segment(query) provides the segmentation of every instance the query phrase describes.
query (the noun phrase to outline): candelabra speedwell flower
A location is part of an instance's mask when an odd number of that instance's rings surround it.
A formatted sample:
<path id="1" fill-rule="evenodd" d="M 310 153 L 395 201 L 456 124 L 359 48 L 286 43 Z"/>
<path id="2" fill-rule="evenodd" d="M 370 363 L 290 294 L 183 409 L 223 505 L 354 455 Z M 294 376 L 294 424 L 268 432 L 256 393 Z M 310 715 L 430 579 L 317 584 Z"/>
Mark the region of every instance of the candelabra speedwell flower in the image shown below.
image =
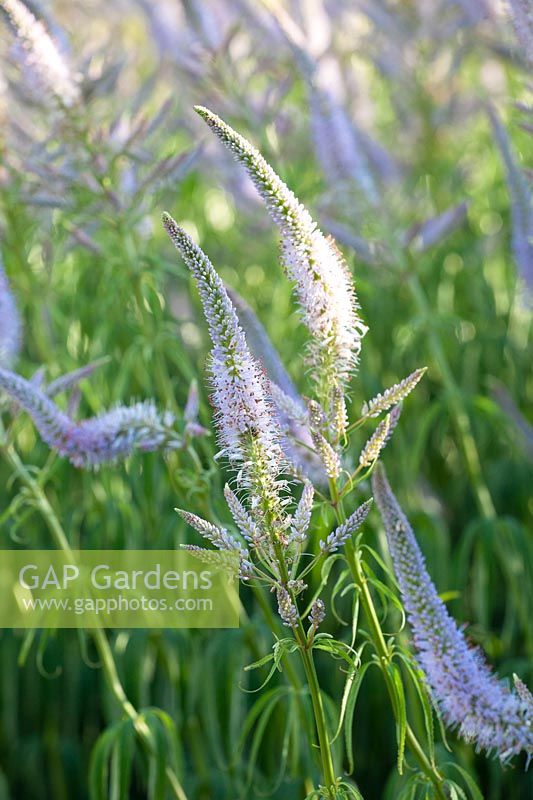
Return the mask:
<path id="1" fill-rule="evenodd" d="M 532 755 L 531 695 L 518 677 L 513 692 L 491 674 L 472 650 L 438 598 L 413 535 L 385 479 L 375 468 L 400 419 L 403 403 L 422 378 L 426 368 L 420 368 L 366 402 L 354 422 L 348 416 L 347 395 L 367 329 L 362 320 L 350 271 L 332 239 L 323 235 L 309 213 L 261 155 L 244 137 L 206 108 L 197 107 L 198 113 L 248 172 L 281 234 L 282 259 L 310 336 L 305 357 L 310 376 L 306 396 L 299 394 L 255 314 L 233 290 L 228 290 L 205 253 L 168 213 L 163 215 L 164 227 L 196 281 L 212 343 L 209 371 L 220 459 L 225 459 L 232 475 L 223 492 L 232 522 L 227 526 L 178 508 L 183 520 L 211 546 L 183 545 L 209 564 L 217 555 L 230 570 L 237 562 L 239 579 L 259 593 L 268 588 L 275 599 L 278 614 L 273 652 L 249 667 L 258 669 L 272 661 L 268 681 L 285 658 L 298 651 L 304 670 L 308 692 L 298 691 L 299 702 L 310 703 L 314 721 L 311 748 L 320 755 L 321 782 L 307 794 L 307 800 L 362 798 L 356 783 L 346 776 L 334 742 L 343 728 L 351 729 L 357 696 L 366 667 L 374 664 L 382 671 L 397 725 L 399 770 L 403 770 L 406 745 L 417 764 L 416 780 L 433 789 L 432 796 L 442 800 L 460 789 L 435 764 L 407 720 L 404 679 L 395 659 L 404 655 L 401 643 L 383 633 L 372 586 L 380 596 L 391 591 L 371 570 L 361 531 L 373 502 L 363 491 L 372 475 L 375 496 L 384 520 L 389 546 L 425 683 L 417 686 L 421 698 L 427 687 L 443 720 L 480 748 L 497 754 L 504 763 L 523 751 Z M 78 467 L 94 467 L 129 456 L 134 450 L 170 450 L 187 446 L 190 438 L 208 433 L 198 422 L 199 400 L 196 382 L 191 387 L 179 434 L 172 414 L 158 411 L 152 400 L 119 407 L 80 422 L 74 418 L 72 397 L 66 412 L 52 398 L 73 389 L 100 364 L 96 361 L 46 385 L 42 368 L 29 380 L 12 370 L 20 344 L 20 320 L 6 277 L 0 271 L 0 391 L 11 400 L 11 411 L 27 411 L 45 443 Z M 350 642 L 335 639 L 323 630 L 328 610 L 322 593 L 337 560 L 344 565 L 332 594 L 353 595 L 354 630 Z M 346 685 L 335 737 L 315 666 L 315 651 L 327 652 L 346 666 Z M 375 425 L 355 459 L 348 438 L 370 423 Z M 312 525 L 315 506 L 322 502 L 322 530 L 317 537 Z M 361 646 L 357 646 L 359 607 L 368 624 Z M 310 573 L 323 576 L 317 591 L 310 592 Z M 349 733 L 345 737 L 347 761 L 353 763 Z M 363 651 L 374 653 L 362 664 Z"/>
<path id="2" fill-rule="evenodd" d="M 264 201 L 281 234 L 283 261 L 289 277 L 293 281 L 304 321 L 310 332 L 307 360 L 317 384 L 317 395 L 328 415 L 337 419 L 339 439 L 342 434 L 342 415 L 334 412 L 338 404 L 338 391 L 344 387 L 357 364 L 362 339 L 367 330 L 359 315 L 359 309 L 349 270 L 334 242 L 319 230 L 310 215 L 261 155 L 247 140 L 207 109 L 197 106 L 197 111 L 219 138 L 245 167 Z"/>
<path id="3" fill-rule="evenodd" d="M 0 264 L 0 367 L 6 366 L 10 366 L 18 354 L 20 346 L 21 332 L 21 322 L 16 303 L 10 290 L 9 284 L 1 263 Z"/>
<path id="4" fill-rule="evenodd" d="M 57 43 L 47 29 L 43 21 L 37 18 L 31 9 L 24 3 L 19 0 L 1 0 L 0 5 L 4 10 L 14 31 L 19 49 L 19 55 L 22 68 L 28 75 L 28 82 L 34 90 L 43 91 L 54 97 L 64 106 L 71 106 L 79 100 L 81 96 L 78 79 L 69 66 Z"/>
<path id="5" fill-rule="evenodd" d="M 338 777 L 312 653 L 315 648 L 328 649 L 357 667 L 354 649 L 318 631 L 326 616 L 325 602 L 316 595 L 306 607 L 306 575 L 323 560 L 335 559 L 343 548 L 371 626 L 376 651 L 388 653 L 365 580 L 358 532 L 370 511 L 371 498 L 358 505 L 347 517 L 342 504 L 357 484 L 371 474 L 399 419 L 402 402 L 426 372 L 421 368 L 363 405 L 360 419 L 349 426 L 344 395 L 357 363 L 362 338 L 367 329 L 361 320 L 350 272 L 333 242 L 320 232 L 309 214 L 254 147 L 208 109 L 198 107 L 197 112 L 248 171 L 280 231 L 283 260 L 311 337 L 306 359 L 312 368 L 314 396 L 304 402 L 295 390 L 260 323 L 239 296 L 227 290 L 206 254 L 166 212 L 162 224 L 196 280 L 213 346 L 209 368 L 221 456 L 225 456 L 234 472 L 234 486 L 226 485 L 224 493 L 236 533 L 180 509 L 183 519 L 223 554 L 237 556 L 240 565 L 239 576 L 246 584 L 268 586 L 276 596 L 279 619 L 293 634 L 286 642 L 295 642 L 303 660 L 314 713 L 324 782 L 310 797 L 360 797 L 356 785 Z M 416 634 L 415 644 L 422 651 L 421 665 L 446 723 L 462 726 L 460 731 L 482 748 L 496 750 L 504 760 L 531 746 L 531 734 L 523 703 L 485 670 L 471 653 L 435 593 L 412 535 L 398 544 L 401 517 L 381 475 L 374 482 L 408 614 Z M 339 521 L 312 555 L 309 551 L 315 487 L 289 454 L 299 429 L 308 435 L 307 446 L 329 480 L 331 503 Z M 362 449 L 355 471 L 343 482 L 346 434 L 385 414 Z M 445 798 L 445 779 L 422 753 L 411 728 L 409 744 L 427 781 L 432 783 L 437 797 Z M 195 545 L 184 545 L 198 554 L 202 550 Z M 301 482 L 301 491 L 295 488 L 295 478 Z"/>
<path id="6" fill-rule="evenodd" d="M 413 642 L 418 654 L 418 659 L 431 691 L 446 724 L 459 730 L 460 735 L 481 749 L 495 753 L 504 762 L 523 751 L 533 757 L 533 717 L 530 694 L 520 679 L 516 680 L 517 693 L 512 692 L 509 687 L 492 674 L 478 651 L 471 648 L 439 597 L 427 571 L 424 559 L 411 528 L 388 484 L 383 468 L 379 465 L 373 476 L 373 488 L 375 499 L 382 516 L 392 560 L 413 634 Z"/>
<path id="7" fill-rule="evenodd" d="M 119 406 L 98 416 L 80 421 L 74 419 L 72 413 L 80 398 L 74 393 L 67 414 L 51 399 L 57 395 L 76 389 L 82 379 L 86 378 L 107 359 L 101 359 L 57 378 L 47 386 L 42 386 L 44 373 L 41 369 L 29 381 L 9 369 L 18 354 L 21 336 L 21 324 L 16 302 L 11 292 L 6 275 L 0 265 L 0 389 L 30 415 L 44 442 L 61 456 L 69 459 L 74 466 L 82 468 L 96 467 L 125 458 L 137 450 L 145 452 L 159 450 L 168 451 L 185 447 L 193 437 L 206 435 L 207 431 L 197 422 L 198 402 L 196 383 L 192 383 L 184 414 L 184 429 L 180 435 L 175 427 L 175 416 L 169 412 L 159 412 L 152 400 L 136 403 L 130 406 Z"/>

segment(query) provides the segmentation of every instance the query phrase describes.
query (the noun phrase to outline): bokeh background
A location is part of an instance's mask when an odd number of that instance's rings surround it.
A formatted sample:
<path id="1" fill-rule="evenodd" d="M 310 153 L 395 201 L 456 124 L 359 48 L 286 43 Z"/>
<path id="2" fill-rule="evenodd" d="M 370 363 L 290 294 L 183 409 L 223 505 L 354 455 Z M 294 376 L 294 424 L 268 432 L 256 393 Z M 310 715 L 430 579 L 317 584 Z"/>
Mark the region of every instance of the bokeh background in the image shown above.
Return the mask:
<path id="1" fill-rule="evenodd" d="M 308 380 L 299 358 L 306 339 L 279 262 L 276 234 L 252 186 L 191 109 L 196 102 L 210 107 L 253 141 L 343 249 L 353 273 L 368 332 L 353 389 L 353 418 L 364 401 L 422 365 L 429 371 L 408 401 L 385 457 L 389 477 L 417 533 L 437 585 L 453 612 L 502 677 L 516 672 L 531 686 L 532 456 L 531 296 L 532 276 L 530 181 L 533 150 L 528 95 L 533 27 L 513 26 L 513 5 L 485 0 L 293 0 L 283 3 L 248 0 L 140 0 L 33 2 L 26 4 L 52 34 L 81 87 L 82 100 L 62 108 L 2 14 L 0 96 L 0 249 L 24 321 L 23 350 L 16 369 L 27 378 L 44 367 L 47 380 L 107 355 L 108 360 L 81 384 L 79 416 L 93 415 L 119 402 L 149 398 L 181 415 L 192 379 L 200 380 L 202 424 L 212 429 L 204 367 L 209 346 L 196 292 L 161 228 L 160 213 L 166 209 L 196 238 L 223 276 L 253 307 L 303 394 Z M 0 799 L 23 800 L 167 797 L 165 766 L 171 764 L 190 798 L 304 798 L 303 776 L 313 769 L 285 673 L 277 674 L 268 688 L 280 690 L 266 710 L 257 708 L 259 677 L 242 668 L 270 650 L 272 637 L 256 599 L 243 592 L 246 615 L 239 631 L 118 631 L 108 637 L 122 687 L 136 709 L 156 709 L 145 717 L 157 741 L 157 757 L 149 757 L 136 741 L 106 680 L 91 635 L 74 631 L 0 632 Z M 214 436 L 196 440 L 185 453 L 136 455 L 124 463 L 85 473 L 50 453 L 22 414 L 11 427 L 16 450 L 45 492 L 72 545 L 87 548 L 172 548 L 192 537 L 173 510 L 177 505 L 226 522 L 229 514 L 219 499 L 226 475 L 214 460 Z M 394 725 L 379 674 L 370 672 L 359 696 L 353 726 L 356 779 L 365 798 L 420 797 L 396 771 Z M 0 534 L 2 547 L 51 547 L 47 522 L 0 449 Z M 437 756 L 471 771 L 487 800 L 530 798 L 533 786 L 522 762 L 506 769 L 449 736 L 450 753 L 437 729 Z M 319 658 L 321 685 L 337 701 L 342 691 L 344 672 Z M 365 536 L 386 557 L 385 539 L 375 512 Z M 329 613 L 327 628 L 342 639 L 342 624 Z M 350 608 L 338 597 L 338 615 Z"/>

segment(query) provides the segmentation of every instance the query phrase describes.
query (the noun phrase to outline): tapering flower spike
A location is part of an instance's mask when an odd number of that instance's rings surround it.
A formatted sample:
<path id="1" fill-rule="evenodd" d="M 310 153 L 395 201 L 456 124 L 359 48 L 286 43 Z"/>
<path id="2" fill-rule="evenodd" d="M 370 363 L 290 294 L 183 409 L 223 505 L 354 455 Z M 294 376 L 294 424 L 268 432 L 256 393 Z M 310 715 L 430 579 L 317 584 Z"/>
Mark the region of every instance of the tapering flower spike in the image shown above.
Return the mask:
<path id="1" fill-rule="evenodd" d="M 390 439 L 399 420 L 401 413 L 401 405 L 396 405 L 391 411 L 380 423 L 365 445 L 359 457 L 359 463 L 360 467 L 370 467 L 378 458 Z"/>
<path id="2" fill-rule="evenodd" d="M 393 406 L 398 404 L 413 390 L 425 373 L 428 368 L 424 367 L 416 370 L 397 384 L 389 388 L 382 394 L 378 394 L 367 403 L 364 403 L 361 412 L 364 417 L 376 417 L 383 411 L 387 410 Z"/>
<path id="3" fill-rule="evenodd" d="M 320 599 L 318 599 L 313 602 L 310 613 L 308 617 L 313 629 L 316 631 L 325 618 L 326 611 L 324 602 Z"/>
<path id="4" fill-rule="evenodd" d="M 310 524 L 312 512 L 314 495 L 314 489 L 311 483 L 305 481 L 301 497 L 293 515 L 291 527 L 291 540 L 298 543 L 304 543 L 307 537 L 307 532 Z"/>
<path id="5" fill-rule="evenodd" d="M 151 451 L 162 449 L 174 449 L 182 446 L 182 442 L 173 428 L 173 415 L 166 413 L 160 414 L 151 401 L 136 404 L 129 407 L 120 406 L 99 416 L 79 422 L 74 421 L 66 414 L 45 394 L 30 382 L 15 373 L 0 368 L 0 388 L 10 395 L 31 417 L 43 440 L 62 456 L 68 458 L 75 467 L 87 468 L 124 458 L 132 454 L 134 450 Z"/>
<path id="6" fill-rule="evenodd" d="M 460 735 L 468 741 L 474 742 L 478 748 L 497 754 L 503 762 L 523 751 L 533 755 L 533 734 L 531 708 L 491 672 L 478 651 L 469 647 L 464 636 L 440 599 L 427 571 L 425 561 L 409 524 L 389 486 L 383 468 L 379 464 L 373 476 L 373 492 L 383 520 L 392 560 L 413 634 L 413 642 L 418 654 L 418 660 L 446 725 L 459 729 Z"/>
<path id="7" fill-rule="evenodd" d="M 511 209 L 512 231 L 512 244 L 517 267 L 530 295 L 533 294 L 533 195 L 526 176 L 519 166 L 507 133 L 499 117 L 490 105 L 488 110 L 496 142 L 505 166 Z"/>
<path id="8" fill-rule="evenodd" d="M 371 497 L 361 505 L 348 517 L 346 521 L 336 528 L 333 532 L 329 534 L 325 541 L 320 541 L 320 549 L 323 554 L 328 554 L 336 551 L 345 544 L 348 540 L 362 525 L 369 513 L 373 501 Z"/>
<path id="9" fill-rule="evenodd" d="M 275 480 L 282 469 L 281 433 L 273 412 L 266 388 L 266 379 L 259 365 L 251 355 L 234 309 L 222 281 L 205 254 L 168 214 L 163 214 L 163 223 L 172 241 L 181 254 L 196 280 L 213 344 L 211 365 L 210 369 L 214 388 L 213 400 L 217 413 L 217 424 L 223 453 L 232 462 L 241 468 L 244 478 L 253 483 L 260 479 L 259 473 Z"/>
<path id="10" fill-rule="evenodd" d="M 72 106 L 80 97 L 80 91 L 76 79 L 63 56 L 58 46 L 48 31 L 43 21 L 38 19 L 30 8 L 20 0 L 0 0 L 0 4 L 6 12 L 19 42 L 23 48 L 24 64 L 35 76 L 41 88 L 53 95 L 65 106 Z"/>
<path id="11" fill-rule="evenodd" d="M 198 421 L 199 409 L 200 411 L 198 386 L 196 380 L 193 380 L 190 386 L 188 395 L 184 411 L 184 419 L 186 424 L 185 431 L 186 436 L 194 437 L 208 435 L 209 431 L 202 426 Z"/>
<path id="12" fill-rule="evenodd" d="M 202 537 L 214 545 L 217 549 L 225 551 L 234 552 L 240 557 L 251 570 L 250 557 L 248 551 L 243 547 L 239 541 L 229 534 L 227 530 L 189 512 L 181 509 L 175 509 L 185 521 L 189 525 L 202 535 Z"/>
<path id="13" fill-rule="evenodd" d="M 528 709 L 531 716 L 533 716 L 533 696 L 529 689 L 521 679 L 515 674 L 513 674 L 513 680 L 515 688 L 517 693 L 524 703 Z"/>
<path id="14" fill-rule="evenodd" d="M 361 346 L 361 340 L 367 329 L 358 316 L 358 306 L 349 270 L 333 241 L 320 231 L 307 211 L 260 154 L 249 142 L 208 109 L 197 106 L 196 110 L 220 139 L 246 168 L 281 233 L 284 262 L 289 276 L 293 280 L 305 323 L 310 331 L 309 360 L 323 397 L 329 398 L 334 387 L 346 383 L 356 365 Z"/>
<path id="15" fill-rule="evenodd" d="M 293 602 L 289 593 L 285 587 L 282 586 L 277 589 L 278 611 L 280 617 L 284 625 L 288 627 L 295 628 L 297 627 L 299 618 L 297 609 Z"/>
<path id="16" fill-rule="evenodd" d="M 85 379 L 89 377 L 98 369 L 109 362 L 109 357 L 105 356 L 76 369 L 62 375 L 49 383 L 45 388 L 46 395 L 51 398 L 63 393 L 78 389 L 80 383 Z M 43 382 L 40 380 L 37 386 Z M 36 383 L 33 379 L 31 383 Z"/>
<path id="17" fill-rule="evenodd" d="M 16 303 L 10 289 L 9 283 L 0 261 L 0 366 L 10 367 L 19 352 L 21 339 L 21 322 Z"/>
<path id="18" fill-rule="evenodd" d="M 533 66 L 533 7 L 530 0 L 508 0 L 507 4 L 516 35 L 526 61 Z"/>

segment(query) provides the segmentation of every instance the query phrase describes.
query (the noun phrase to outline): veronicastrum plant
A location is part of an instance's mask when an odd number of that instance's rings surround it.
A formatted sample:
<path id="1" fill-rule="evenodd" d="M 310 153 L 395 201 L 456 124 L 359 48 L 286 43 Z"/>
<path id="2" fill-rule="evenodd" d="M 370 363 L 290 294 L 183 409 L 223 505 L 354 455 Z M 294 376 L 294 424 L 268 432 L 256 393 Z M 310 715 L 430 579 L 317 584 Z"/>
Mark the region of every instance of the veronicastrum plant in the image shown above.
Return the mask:
<path id="1" fill-rule="evenodd" d="M 151 780 L 155 762 L 172 796 L 192 798 L 205 777 L 208 796 L 262 796 L 291 797 L 291 775 L 298 778 L 298 796 L 332 788 L 317 772 L 312 696 L 329 745 L 335 781 L 348 772 L 359 785 L 384 784 L 394 759 L 380 746 L 392 726 L 386 714 L 389 695 L 396 724 L 400 778 L 387 780 L 386 797 L 478 796 L 469 776 L 476 770 L 492 798 L 514 795 L 529 777 L 474 756 L 474 748 L 457 742 L 447 757 L 440 739 L 434 752 L 430 699 L 438 710 L 438 719 L 475 746 L 506 761 L 530 746 L 528 689 L 516 678 L 516 694 L 487 672 L 435 593 L 412 532 L 383 476 L 372 466 L 398 419 L 401 401 L 421 377 L 421 369 L 361 407 L 358 401 L 376 392 L 349 387 L 364 330 L 348 279 L 336 269 L 342 263 L 306 214 L 250 146 L 205 110 L 204 115 L 253 175 L 281 230 L 285 263 L 310 333 L 310 398 L 301 398 L 253 314 L 233 290 L 228 290 L 266 398 L 263 406 L 255 380 L 245 415 L 233 413 L 234 435 L 221 442 L 233 477 L 224 494 L 208 437 L 196 443 L 198 395 L 193 386 L 182 421 L 180 407 L 194 370 L 190 347 L 180 346 L 163 272 L 179 268 L 171 253 L 160 259 L 151 224 L 161 182 L 175 181 L 199 151 L 179 152 L 175 114 L 139 71 L 136 96 L 131 95 L 132 61 L 116 84 L 129 14 L 102 4 L 110 46 L 87 62 L 77 58 L 49 8 L 33 0 L 0 0 L 13 40 L 6 77 L 14 90 L 5 108 L 5 129 L 13 131 L 2 150 L 2 248 L 30 336 L 18 364 L 21 324 L 8 285 L 0 271 L 0 407 L 6 428 L 0 437 L 9 506 L 2 509 L 5 531 L 15 540 L 41 514 L 56 546 L 66 549 L 81 528 L 85 547 L 124 532 L 123 546 L 182 536 L 170 513 L 173 505 L 216 547 L 238 552 L 247 585 L 241 631 L 208 636 L 209 658 L 198 633 L 128 638 L 138 648 L 128 662 L 127 633 L 94 636 L 105 681 L 116 701 L 103 711 L 107 722 L 92 755 L 90 798 L 130 797 L 132 732 L 149 755 L 150 796 L 159 799 L 165 790 Z M 481 212 L 472 189 L 465 195 L 461 178 L 470 172 L 461 145 L 479 138 L 464 112 L 473 99 L 465 89 L 482 63 L 501 63 L 510 75 L 531 61 L 531 31 L 523 0 L 507 3 L 522 50 L 518 59 L 487 18 L 479 0 L 425 4 L 291 3 L 297 26 L 276 2 L 266 3 L 276 23 L 252 0 L 183 4 L 192 27 L 174 28 L 166 7 L 181 4 L 141 1 L 149 38 L 136 51 L 154 48 L 180 89 L 179 105 L 192 95 L 240 117 L 250 130 L 285 136 L 286 154 L 303 187 L 318 178 L 305 137 L 307 115 L 328 193 L 316 199 L 322 225 L 388 283 L 398 279 L 398 292 L 365 290 L 365 315 L 374 335 L 365 350 L 365 374 L 403 375 L 402 353 L 414 363 L 430 363 L 431 381 L 408 406 L 394 451 L 414 493 L 424 490 L 416 454 L 425 453 L 423 471 L 461 542 L 453 584 L 462 595 L 460 610 L 508 673 L 527 668 L 518 660 L 530 617 L 523 593 L 527 549 L 507 553 L 504 522 L 494 508 L 513 514 L 522 502 L 514 471 L 498 459 L 490 431 L 461 385 L 444 310 L 451 280 L 440 255 L 424 255 L 460 224 L 459 237 L 444 245 L 451 256 L 457 243 L 469 265 L 457 287 L 455 311 L 465 319 L 484 323 L 463 355 L 484 351 L 479 377 L 499 375 L 520 405 L 527 365 L 512 346 L 520 317 L 491 312 L 472 228 Z M 516 265 L 531 286 L 531 194 L 512 119 L 498 111 L 489 114 L 508 183 Z M 211 254 L 209 213 L 203 226 L 203 200 L 215 173 L 246 214 L 260 203 L 214 139 L 199 158 L 193 186 L 180 186 L 181 213 L 201 222 L 201 244 Z M 31 717 L 18 705 L 27 730 L 42 721 L 40 685 L 27 670 L 32 640 L 42 655 L 53 634 L 28 632 L 18 657 L 9 660 L 9 634 L 1 657 L 5 687 L 19 685 Z M 396 122 L 366 130 L 348 68 L 354 52 L 385 79 L 372 87 L 378 116 L 391 101 Z M 24 797 L 31 783 L 48 797 L 47 771 L 25 762 L 30 738 L 8 722 L 1 739 L 12 744 L 2 765 L 11 784 L 23 751 Z M 369 526 L 352 531 L 368 509 L 370 472 L 387 533 L 379 541 L 399 583 L 368 544 Z M 142 710 L 147 695 L 175 718 L 171 742 L 193 756 L 173 765 L 151 714 Z M 469 494 L 478 502 L 480 560 L 467 576 Z M 455 434 L 414 441 L 439 407 L 438 382 L 442 382 L 441 415 L 455 422 Z M 83 764 L 96 729 L 80 704 L 79 718 L 72 703 L 67 716 L 81 733 L 76 746 Z M 254 704 L 240 691 L 237 669 L 256 658 L 245 678 L 268 677 Z M 450 460 L 449 480 L 433 469 L 441 451 L 460 446 L 465 472 Z M 25 465 L 34 440 L 23 409 L 53 451 L 40 467 L 41 446 Z M 430 175 L 442 190 L 417 205 L 414 181 Z M 223 246 L 242 262 L 246 253 L 235 244 L 242 226 L 228 223 Z M 95 371 L 104 352 L 121 365 L 77 386 Z M 169 682 L 153 678 L 154 646 L 169 669 Z M 209 664 L 211 680 L 199 681 L 192 648 L 200 640 L 201 666 Z M 282 289 L 270 273 L 263 292 L 273 309 Z M 302 686 L 301 669 L 310 660 L 321 689 Z M 222 406 L 233 408 L 233 384 L 214 385 Z M 285 589 L 270 534 L 288 567 L 290 588 Z M 261 612 L 277 637 L 271 655 L 261 625 Z M 482 253 L 486 269 L 503 279 L 494 253 Z M 474 154 L 491 175 L 488 140 Z M 496 184 L 483 178 L 476 191 L 489 201 Z M 49 723 L 47 741 L 62 741 L 63 725 Z M 65 666 L 83 677 L 85 666 L 77 653 Z M 230 681 L 235 690 L 216 714 L 215 694 L 224 695 Z M 304 81 L 310 114 L 302 113 L 298 72 Z M 292 327 L 285 313 L 275 332 L 281 340 Z M 495 490 L 494 473 L 510 478 L 500 496 Z M 249 421 L 256 404 L 262 407 L 262 429 Z M 450 207 L 450 161 L 456 165 L 454 201 Z M 411 315 L 401 294 L 406 286 L 416 305 Z M 397 337 L 402 324 L 411 331 L 407 349 Z M 237 448 L 246 418 L 252 440 Z M 447 58 L 454 51 L 450 73 L 433 68 Z M 262 497 L 277 511 L 267 526 Z M 409 207 L 402 214 L 392 201 L 396 192 Z M 267 472 L 253 472 L 248 448 Z M 450 23 L 459 27 L 455 42 L 443 32 Z M 358 13 L 371 25 L 361 41 Z M 226 500 L 237 524 L 223 523 Z M 166 459 L 132 453 L 163 449 Z M 402 631 L 399 592 L 409 625 Z M 519 427 L 531 442 L 531 430 L 518 415 Z M 156 399 L 124 406 L 125 397 Z M 513 605 L 521 622 L 513 640 Z M 100 686 L 88 702 L 100 709 Z M 474 20 L 482 25 L 476 54 Z M 117 297 L 124 298 L 124 314 L 116 315 Z M 357 790 L 347 778 L 339 793 Z M 353 185 L 366 200 L 354 205 Z M 300 646 L 298 617 L 308 640 Z M 43 365 L 60 378 L 48 383 Z M 291 42 L 292 64 L 280 33 Z M 493 627 L 485 610 L 494 600 Z M 185 714 L 174 697 L 189 699 Z M 466 495 L 463 518 L 456 497 Z M 427 64 L 418 45 L 423 31 Z M 91 406 L 81 421 L 77 406 Z M 269 406 L 280 429 L 270 426 Z"/>
<path id="2" fill-rule="evenodd" d="M 350 732 L 356 699 L 366 668 L 374 663 L 381 670 L 397 723 L 398 769 L 403 771 L 406 747 L 418 765 L 416 780 L 436 797 L 465 794 L 434 762 L 429 695 L 444 723 L 459 729 L 461 735 L 505 762 L 523 750 L 532 753 L 531 698 L 520 681 L 516 693 L 492 676 L 449 616 L 426 571 L 418 545 L 381 471 L 375 473 L 374 490 L 385 524 L 393 565 L 418 651 L 417 663 L 395 637 L 383 632 L 373 589 L 393 595 L 375 576 L 368 561 L 376 555 L 364 542 L 360 530 L 370 509 L 372 498 L 356 499 L 363 483 L 372 473 L 399 419 L 401 404 L 422 377 L 425 369 L 418 369 L 396 385 L 363 404 L 360 418 L 348 426 L 346 404 L 366 327 L 362 321 L 349 269 L 331 238 L 323 235 L 302 205 L 253 146 L 207 108 L 195 109 L 246 169 L 280 232 L 283 265 L 294 289 L 302 319 L 310 334 L 305 360 L 311 379 L 312 397 L 303 401 L 286 395 L 250 347 L 234 304 L 208 257 L 167 213 L 163 216 L 164 227 L 196 280 L 213 345 L 209 370 L 220 449 L 235 477 L 223 492 L 234 522 L 234 532 L 180 509 L 181 516 L 214 547 L 238 554 L 242 582 L 275 593 L 279 617 L 291 635 L 277 640 L 273 652 L 250 667 L 259 668 L 272 663 L 266 683 L 287 655 L 297 651 L 302 661 L 312 706 L 322 779 L 307 797 L 341 798 L 361 796 L 356 784 L 344 777 L 332 747 L 333 735 L 314 664 L 317 650 L 342 660 L 348 675 L 335 738 L 345 725 L 348 763 L 353 764 Z M 307 580 L 312 571 L 339 557 L 347 563 L 348 587 L 352 590 L 354 619 L 351 639 L 342 642 L 319 630 L 328 613 L 320 589 L 309 598 Z M 405 673 L 415 684 L 425 711 L 429 737 L 425 743 L 418 739 L 406 717 Z M 325 481 L 312 482 L 307 463 L 297 457 L 304 445 L 283 421 L 290 417 L 310 433 L 314 457 L 321 462 Z M 381 418 L 361 450 L 357 465 L 349 465 L 349 435 L 376 419 Z M 317 546 L 313 541 L 313 511 L 321 504 L 334 518 L 331 532 Z M 362 664 L 360 655 L 368 644 L 373 650 L 372 658 Z M 358 630 L 359 606 L 364 611 L 366 631 Z M 283 444 L 292 437 L 290 456 Z"/>

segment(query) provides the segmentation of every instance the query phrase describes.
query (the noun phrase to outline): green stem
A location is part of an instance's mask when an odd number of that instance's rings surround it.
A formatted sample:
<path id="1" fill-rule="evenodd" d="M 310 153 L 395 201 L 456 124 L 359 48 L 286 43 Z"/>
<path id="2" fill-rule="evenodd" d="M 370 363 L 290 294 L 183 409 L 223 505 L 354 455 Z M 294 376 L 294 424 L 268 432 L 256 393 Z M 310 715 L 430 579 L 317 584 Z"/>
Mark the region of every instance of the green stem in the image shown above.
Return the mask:
<path id="1" fill-rule="evenodd" d="M 298 613 L 298 626 L 292 630 L 298 644 L 310 693 L 318 739 L 318 743 L 322 767 L 322 771 L 328 796 L 334 799 L 336 781 L 331 750 L 331 745 L 328 732 L 323 701 L 312 653 L 307 642 L 307 638 L 300 615 Z M 276 543 L 275 548 L 282 584 L 287 586 L 289 582 L 289 575 L 280 545 Z M 293 593 L 289 591 L 296 609 L 298 607 Z"/>
<path id="2" fill-rule="evenodd" d="M 434 359 L 439 369 L 444 386 L 448 395 L 448 400 L 461 446 L 465 465 L 474 493 L 476 503 L 481 516 L 489 521 L 496 517 L 496 513 L 492 498 L 483 476 L 480 459 L 468 414 L 465 408 L 462 397 L 447 359 L 438 332 L 432 323 L 432 312 L 425 292 L 417 274 L 414 271 L 410 274 L 408 284 L 418 310 L 427 325 L 428 339 L 430 348 Z"/>
<path id="3" fill-rule="evenodd" d="M 134 707 L 127 697 L 119 677 L 109 642 L 101 628 L 90 630 L 99 654 L 103 670 L 110 688 L 115 698 L 122 709 L 124 714 L 129 717 L 139 738 L 145 745 L 150 755 L 155 756 L 156 749 L 152 734 L 143 717 Z M 187 796 L 171 766 L 165 765 L 165 772 L 168 783 L 176 800 L 187 800 Z"/>
<path id="4" fill-rule="evenodd" d="M 396 709 L 394 701 L 394 687 L 387 666 L 391 660 L 391 655 L 384 636 L 367 580 L 363 570 L 359 554 L 352 542 L 348 541 L 345 545 L 345 555 L 354 583 L 359 594 L 362 607 L 370 629 L 370 635 L 375 649 L 379 657 L 379 663 L 390 697 L 393 710 L 396 717 Z M 444 788 L 444 779 L 424 751 L 411 727 L 407 723 L 406 730 L 406 743 L 422 771 L 431 782 L 435 789 L 436 797 L 440 800 L 446 800 L 446 794 Z M 346 516 L 335 480 L 330 480 L 331 502 L 340 525 L 346 520 Z"/>
<path id="5" fill-rule="evenodd" d="M 100 656 L 102 668 L 108 684 L 114 697 L 125 715 L 131 719 L 138 737 L 144 744 L 151 756 L 155 755 L 156 749 L 152 734 L 143 717 L 134 707 L 128 699 L 119 677 L 110 645 L 104 632 L 99 627 L 90 631 Z M 74 562 L 74 555 L 64 531 L 58 519 L 43 490 L 27 469 L 12 446 L 2 441 L 3 451 L 8 462 L 22 482 L 30 492 L 38 509 L 49 529 L 54 543 L 58 549 L 62 550 L 69 560 Z M 165 771 L 169 785 L 176 800 L 187 800 L 187 796 L 172 768 L 167 765 Z M 0 433 L 3 438 L 3 429 Z"/>
<path id="6" fill-rule="evenodd" d="M 296 637 L 300 647 L 300 651 L 310 692 L 317 731 L 324 780 L 328 794 L 331 798 L 335 797 L 335 786 L 336 782 L 329 738 L 325 717 L 323 702 L 315 666 L 311 651 L 306 646 L 305 635 L 302 628 L 298 633 Z M 302 641 L 302 632 L 304 637 Z"/>

